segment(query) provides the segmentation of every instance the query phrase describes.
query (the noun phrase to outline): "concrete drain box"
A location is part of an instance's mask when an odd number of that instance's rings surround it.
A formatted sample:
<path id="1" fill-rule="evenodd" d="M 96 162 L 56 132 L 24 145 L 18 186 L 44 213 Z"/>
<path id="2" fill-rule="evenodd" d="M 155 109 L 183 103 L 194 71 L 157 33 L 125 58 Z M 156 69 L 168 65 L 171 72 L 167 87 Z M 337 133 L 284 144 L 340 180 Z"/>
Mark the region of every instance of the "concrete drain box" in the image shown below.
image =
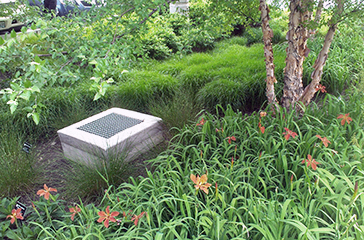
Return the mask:
<path id="1" fill-rule="evenodd" d="M 95 159 L 106 159 L 110 156 L 117 154 L 123 151 L 127 153 L 126 161 L 129 161 L 138 155 L 147 151 L 162 141 L 163 141 L 162 119 L 153 116 L 119 108 L 112 108 L 74 124 L 62 129 L 57 132 L 61 142 L 64 155 L 68 158 L 88 165 L 94 163 Z"/>

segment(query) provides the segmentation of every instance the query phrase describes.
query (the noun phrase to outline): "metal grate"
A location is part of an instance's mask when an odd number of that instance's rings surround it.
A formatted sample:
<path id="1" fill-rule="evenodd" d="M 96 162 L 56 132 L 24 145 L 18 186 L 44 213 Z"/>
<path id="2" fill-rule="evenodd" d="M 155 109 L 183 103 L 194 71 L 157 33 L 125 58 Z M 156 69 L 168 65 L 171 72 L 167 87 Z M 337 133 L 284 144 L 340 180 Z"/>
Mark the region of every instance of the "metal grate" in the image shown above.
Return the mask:
<path id="1" fill-rule="evenodd" d="M 113 113 L 112 113 L 103 117 L 91 122 L 77 128 L 77 129 L 82 130 L 87 132 L 107 139 L 112 137 L 113 136 L 126 129 L 134 126 L 144 121 L 142 120 L 136 119 L 124 116 L 119 114 Z"/>

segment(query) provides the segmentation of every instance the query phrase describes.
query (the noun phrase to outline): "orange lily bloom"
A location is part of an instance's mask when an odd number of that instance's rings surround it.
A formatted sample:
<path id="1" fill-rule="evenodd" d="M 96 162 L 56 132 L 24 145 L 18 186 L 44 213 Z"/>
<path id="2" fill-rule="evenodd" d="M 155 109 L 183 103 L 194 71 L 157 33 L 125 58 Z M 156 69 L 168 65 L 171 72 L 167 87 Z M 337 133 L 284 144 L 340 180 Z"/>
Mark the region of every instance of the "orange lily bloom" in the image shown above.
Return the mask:
<path id="1" fill-rule="evenodd" d="M 298 134 L 292 131 L 287 128 L 283 128 L 287 131 L 282 133 L 284 134 L 282 135 L 285 135 L 285 139 L 288 140 L 289 140 L 290 136 L 291 137 L 295 138 L 297 135 Z"/>
<path id="2" fill-rule="evenodd" d="M 142 212 L 142 213 L 138 215 L 135 215 L 131 218 L 132 222 L 133 220 L 136 227 L 138 223 L 138 222 L 141 217 L 143 217 L 144 214 L 146 214 L 146 212 Z"/>
<path id="3" fill-rule="evenodd" d="M 236 138 L 233 136 L 225 138 L 228 139 L 228 143 L 231 144 L 231 141 L 236 141 Z"/>
<path id="4" fill-rule="evenodd" d="M 206 122 L 207 121 L 203 119 L 205 118 L 202 118 L 199 123 L 196 124 L 196 126 L 201 126 L 205 124 Z"/>
<path id="5" fill-rule="evenodd" d="M 353 118 L 349 117 L 349 113 L 348 113 L 344 115 L 342 114 L 341 114 L 336 118 L 338 119 L 342 119 L 341 121 L 341 125 L 344 125 L 346 121 L 349 125 L 352 120 L 352 119 Z"/>
<path id="6" fill-rule="evenodd" d="M 114 218 L 119 215 L 119 212 L 115 211 L 111 213 L 110 212 L 109 207 L 108 205 L 105 211 L 106 212 L 102 211 L 98 212 L 98 215 L 101 217 L 96 221 L 100 223 L 104 221 L 104 225 L 107 229 L 109 226 L 109 221 L 113 222 L 117 222 L 118 221 Z"/>
<path id="7" fill-rule="evenodd" d="M 81 209 L 77 206 L 74 208 L 69 208 L 69 210 L 72 214 L 71 215 L 71 220 L 73 221 L 75 216 L 77 213 L 81 212 Z"/>
<path id="8" fill-rule="evenodd" d="M 263 135 L 265 131 L 265 127 L 260 124 L 262 123 L 259 123 L 258 126 L 260 130 L 262 133 Z"/>
<path id="9" fill-rule="evenodd" d="M 203 174 L 200 178 L 199 175 L 196 176 L 192 174 L 191 173 L 190 178 L 196 185 L 195 186 L 196 190 L 200 189 L 204 191 L 207 195 L 208 193 L 208 187 L 212 186 L 211 185 L 210 183 L 207 183 L 207 175 L 205 174 Z"/>
<path id="10" fill-rule="evenodd" d="M 317 91 L 321 91 L 323 93 L 327 92 L 326 89 L 326 87 L 320 84 L 317 86 L 316 86 L 315 90 Z"/>
<path id="11" fill-rule="evenodd" d="M 12 219 L 10 221 L 12 225 L 16 220 L 17 219 L 23 220 L 24 219 L 22 215 L 21 210 L 20 208 L 16 209 L 12 209 L 11 215 L 9 215 L 5 218 L 7 219 L 8 218 Z"/>
<path id="12" fill-rule="evenodd" d="M 323 139 L 320 135 L 316 135 L 316 137 L 320 139 L 326 148 L 327 147 L 329 146 L 327 145 L 332 143 L 325 137 Z"/>
<path id="13" fill-rule="evenodd" d="M 317 169 L 317 165 L 319 164 L 321 163 L 319 163 L 314 159 L 312 157 L 309 153 L 307 158 L 309 159 L 306 159 L 302 160 L 302 162 L 303 164 L 307 162 L 307 166 L 308 168 L 311 164 L 312 169 L 315 170 Z"/>
<path id="14" fill-rule="evenodd" d="M 260 111 L 260 116 L 261 118 L 266 116 L 268 114 L 266 112 L 262 111 L 261 113 Z"/>
<path id="15" fill-rule="evenodd" d="M 44 189 L 38 190 L 37 195 L 42 196 L 44 196 L 45 199 L 48 200 L 50 195 L 50 192 L 52 192 L 50 191 L 57 192 L 57 189 L 53 188 L 48 188 L 46 184 L 44 184 Z"/>

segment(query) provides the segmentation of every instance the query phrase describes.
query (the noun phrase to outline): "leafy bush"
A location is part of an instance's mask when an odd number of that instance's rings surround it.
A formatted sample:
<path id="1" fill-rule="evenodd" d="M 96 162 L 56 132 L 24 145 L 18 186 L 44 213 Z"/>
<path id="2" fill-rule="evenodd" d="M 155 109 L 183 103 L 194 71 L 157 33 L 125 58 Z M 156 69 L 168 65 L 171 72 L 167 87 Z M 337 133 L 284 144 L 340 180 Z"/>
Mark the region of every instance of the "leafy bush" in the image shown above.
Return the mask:
<path id="1" fill-rule="evenodd" d="M 248 46 L 256 43 L 262 43 L 263 39 L 263 34 L 261 28 L 251 28 L 244 32 L 243 37 L 245 37 L 247 40 L 247 44 Z"/>

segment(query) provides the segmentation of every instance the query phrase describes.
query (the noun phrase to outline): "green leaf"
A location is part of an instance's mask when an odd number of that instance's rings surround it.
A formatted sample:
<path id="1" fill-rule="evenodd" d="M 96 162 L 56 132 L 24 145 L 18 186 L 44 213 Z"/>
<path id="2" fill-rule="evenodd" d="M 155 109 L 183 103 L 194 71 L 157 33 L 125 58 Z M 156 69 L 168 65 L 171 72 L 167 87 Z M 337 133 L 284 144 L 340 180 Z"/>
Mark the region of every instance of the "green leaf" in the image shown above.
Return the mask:
<path id="1" fill-rule="evenodd" d="M 35 29 L 37 28 L 35 24 L 33 23 L 31 26 L 32 31 L 33 30 L 37 30 Z"/>
<path id="2" fill-rule="evenodd" d="M 18 104 L 18 102 L 16 101 L 11 100 L 6 103 L 10 105 L 10 109 L 12 115 L 13 114 L 17 108 Z"/>
<path id="3" fill-rule="evenodd" d="M 102 95 L 98 92 L 98 94 L 97 92 L 93 100 L 95 101 L 99 99 Z"/>
<path id="4" fill-rule="evenodd" d="M 27 80 L 23 83 L 25 88 L 30 88 L 31 86 L 31 81 Z"/>
<path id="5" fill-rule="evenodd" d="M 33 236 L 33 232 L 32 231 L 29 227 L 25 226 L 23 226 L 23 232 L 25 235 L 31 237 L 29 236 Z"/>
<path id="6" fill-rule="evenodd" d="M 20 86 L 16 83 L 12 82 L 14 83 L 10 83 L 11 88 L 16 91 L 20 91 L 21 90 Z"/>
<path id="7" fill-rule="evenodd" d="M 10 35 L 12 38 L 16 38 L 17 35 L 14 29 L 13 28 Z"/>
<path id="8" fill-rule="evenodd" d="M 11 230 L 9 231 L 7 231 L 6 236 L 10 239 L 15 239 L 13 240 L 18 239 L 22 239 L 16 234 L 15 233 L 15 232 Z"/>
<path id="9" fill-rule="evenodd" d="M 33 120 L 36 124 L 37 126 L 39 123 L 40 118 L 39 113 L 32 113 L 32 118 Z"/>
<path id="10" fill-rule="evenodd" d="M 157 232 L 155 238 L 155 240 L 162 240 L 163 238 L 163 233 L 159 232 Z"/>
<path id="11" fill-rule="evenodd" d="M 33 108 L 28 106 L 29 107 L 25 107 L 22 109 L 28 112 L 32 112 L 33 110 Z"/>
<path id="12" fill-rule="evenodd" d="M 35 62 L 37 63 L 41 63 L 41 60 L 37 54 L 35 57 Z"/>
<path id="13" fill-rule="evenodd" d="M 3 45 L 5 42 L 3 38 L 1 36 L 0 38 L 0 45 Z"/>
<path id="14" fill-rule="evenodd" d="M 88 63 L 92 65 L 97 65 L 97 61 L 95 60 L 93 60 Z"/>
<path id="15" fill-rule="evenodd" d="M 40 90 L 38 86 L 34 85 L 31 89 L 32 92 L 36 92 L 40 93 Z"/>
<path id="16" fill-rule="evenodd" d="M 27 101 L 29 100 L 31 96 L 31 92 L 29 90 L 25 90 L 19 97 Z"/>

